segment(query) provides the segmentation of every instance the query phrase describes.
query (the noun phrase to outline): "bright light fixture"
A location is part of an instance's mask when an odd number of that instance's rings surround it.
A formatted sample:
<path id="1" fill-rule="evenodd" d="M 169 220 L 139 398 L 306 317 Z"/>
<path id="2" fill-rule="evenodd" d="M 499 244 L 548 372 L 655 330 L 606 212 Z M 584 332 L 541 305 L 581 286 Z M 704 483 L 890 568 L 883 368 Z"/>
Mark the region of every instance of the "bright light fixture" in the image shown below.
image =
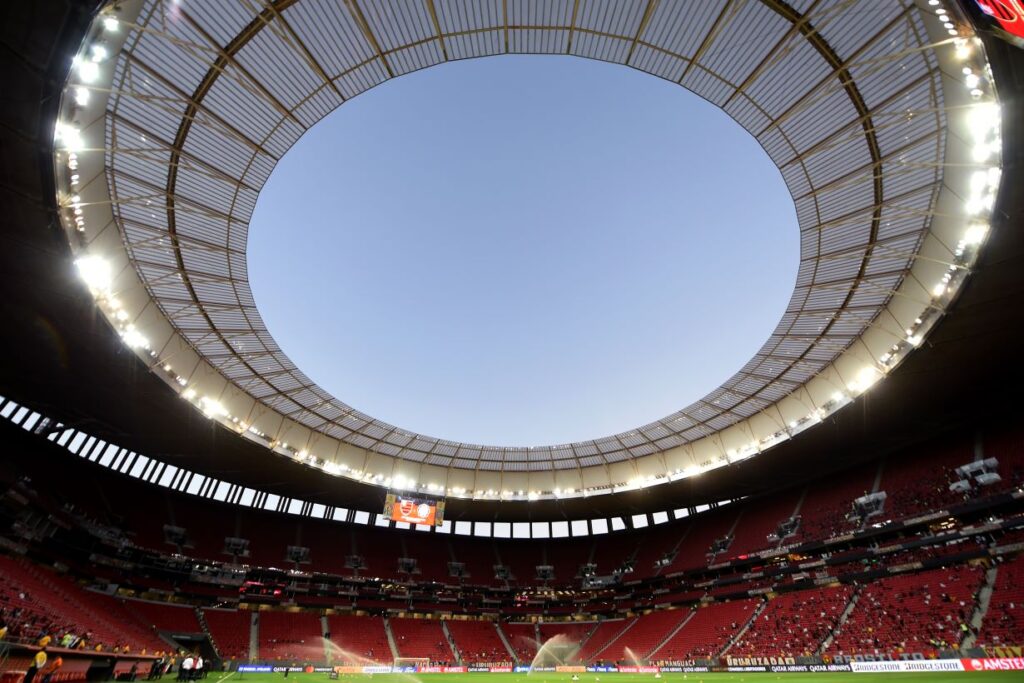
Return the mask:
<path id="1" fill-rule="evenodd" d="M 1000 120 L 1000 106 L 993 102 L 984 102 L 971 107 L 967 117 L 967 121 L 968 125 L 975 137 L 975 139 L 982 140 L 994 129 L 998 128 Z"/>
<path id="2" fill-rule="evenodd" d="M 203 413 L 209 418 L 223 416 L 227 414 L 225 407 L 218 401 L 209 397 L 203 397 L 200 402 Z"/>
<path id="3" fill-rule="evenodd" d="M 98 293 L 109 293 L 112 280 L 110 265 L 105 259 L 99 256 L 93 255 L 77 259 L 75 263 L 80 276 L 91 290 Z"/>
<path id="4" fill-rule="evenodd" d="M 72 153 L 80 151 L 84 145 L 80 131 L 75 126 L 62 122 L 58 122 L 56 126 L 54 135 L 55 141 L 60 142 L 65 149 Z"/>
<path id="5" fill-rule="evenodd" d="M 96 62 L 84 60 L 80 60 L 77 67 L 78 75 L 81 81 L 86 84 L 94 82 L 98 78 L 100 69 L 98 64 Z"/>
<path id="6" fill-rule="evenodd" d="M 881 375 L 878 369 L 873 366 L 865 366 L 857 373 L 853 381 L 848 385 L 851 390 L 860 392 L 864 392 L 880 379 Z"/>
<path id="7" fill-rule="evenodd" d="M 964 237 L 964 243 L 968 245 L 975 245 L 979 244 L 983 241 L 989 230 L 989 225 L 982 223 L 972 223 L 965 232 Z"/>
<path id="8" fill-rule="evenodd" d="M 148 338 L 144 336 L 141 332 L 136 329 L 134 325 L 128 325 L 122 334 L 122 337 L 127 346 L 133 349 L 143 348 L 148 349 L 149 347 L 149 343 Z"/>

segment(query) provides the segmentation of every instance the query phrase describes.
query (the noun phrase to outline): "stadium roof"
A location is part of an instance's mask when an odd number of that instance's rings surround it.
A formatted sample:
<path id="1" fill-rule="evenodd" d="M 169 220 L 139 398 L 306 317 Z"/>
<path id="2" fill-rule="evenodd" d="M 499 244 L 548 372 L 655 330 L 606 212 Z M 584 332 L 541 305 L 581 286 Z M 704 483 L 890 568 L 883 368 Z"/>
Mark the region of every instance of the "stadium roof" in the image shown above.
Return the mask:
<path id="1" fill-rule="evenodd" d="M 69 235 L 102 311 L 157 374 L 210 417 L 285 455 L 364 481 L 472 497 L 613 491 L 679 478 L 747 458 L 793 436 L 851 402 L 919 345 L 954 297 L 976 254 L 998 184 L 998 120 L 982 48 L 940 2 L 890 2 L 865 7 L 861 2 L 602 2 L 422 2 L 186 2 L 125 2 L 99 16 L 70 77 L 58 137 L 59 182 Z M 653 423 L 592 441 L 537 447 L 482 446 L 435 439 L 374 420 L 317 387 L 277 347 L 257 312 L 246 278 L 246 230 L 259 190 L 278 160 L 304 131 L 345 101 L 390 78 L 450 60 L 516 52 L 575 55 L 623 64 L 678 83 L 721 107 L 756 138 L 779 167 L 796 203 L 801 233 L 801 264 L 790 307 L 761 351 L 711 395 Z M 340 210 L 324 198 L 324 211 Z"/>

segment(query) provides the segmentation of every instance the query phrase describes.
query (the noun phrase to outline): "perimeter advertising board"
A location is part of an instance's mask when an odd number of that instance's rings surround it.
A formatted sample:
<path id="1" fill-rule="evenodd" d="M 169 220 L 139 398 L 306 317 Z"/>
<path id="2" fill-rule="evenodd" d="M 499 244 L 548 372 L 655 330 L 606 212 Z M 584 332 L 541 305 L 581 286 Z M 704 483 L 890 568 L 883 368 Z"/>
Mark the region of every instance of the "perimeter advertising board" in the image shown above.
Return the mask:
<path id="1" fill-rule="evenodd" d="M 897 673 L 928 672 L 956 672 L 966 670 L 960 659 L 948 659 L 946 660 L 908 660 L 886 661 L 854 661 L 850 664 L 852 672 L 861 673 Z"/>
<path id="2" fill-rule="evenodd" d="M 970 671 L 1011 671 L 1013 670 L 1024 671 L 1024 657 L 1003 657 L 999 658 L 978 658 L 964 659 L 960 660 L 965 670 Z"/>

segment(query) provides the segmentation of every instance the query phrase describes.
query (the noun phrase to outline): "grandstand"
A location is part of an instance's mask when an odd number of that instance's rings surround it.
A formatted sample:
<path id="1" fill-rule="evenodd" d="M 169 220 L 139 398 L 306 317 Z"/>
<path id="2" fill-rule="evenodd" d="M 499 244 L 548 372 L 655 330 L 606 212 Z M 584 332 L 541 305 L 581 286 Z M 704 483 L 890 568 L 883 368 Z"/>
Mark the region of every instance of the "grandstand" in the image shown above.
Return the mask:
<path id="1" fill-rule="evenodd" d="M 5 150 L 0 189 L 10 206 L 0 248 L 12 294 L 5 298 L 0 383 L 0 671 L 3 683 L 20 683 L 40 648 L 66 662 L 51 683 L 142 677 L 198 654 L 213 671 L 328 674 L 515 672 L 652 674 L 823 667 L 862 672 L 873 665 L 1024 668 L 1024 454 L 1017 317 L 1024 295 L 1024 104 L 1024 41 L 969 2 L 895 0 L 890 3 L 726 3 L 552 3 L 535 12 L 529 3 L 422 3 L 281 1 L 268 3 L 41 0 L 3 8 L 5 54 L 16 55 L 1 131 Z M 623 433 L 549 446 L 491 446 L 433 438 L 365 415 L 308 380 L 264 328 L 245 274 L 245 247 L 251 207 L 273 168 L 303 134 L 337 107 L 381 82 L 442 62 L 501 53 L 567 53 L 631 67 L 688 88 L 728 114 L 761 144 L 790 189 L 800 228 L 800 269 L 791 302 L 770 340 L 734 375 L 694 404 Z M 434 524 L 401 510 L 429 508 Z"/>

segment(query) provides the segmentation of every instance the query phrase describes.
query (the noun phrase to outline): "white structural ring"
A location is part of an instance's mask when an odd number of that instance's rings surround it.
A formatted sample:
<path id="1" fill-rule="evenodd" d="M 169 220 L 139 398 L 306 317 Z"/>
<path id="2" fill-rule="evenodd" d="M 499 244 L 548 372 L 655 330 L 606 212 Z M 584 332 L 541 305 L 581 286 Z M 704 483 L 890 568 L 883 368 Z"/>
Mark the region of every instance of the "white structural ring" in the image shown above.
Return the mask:
<path id="1" fill-rule="evenodd" d="M 707 0 L 479 0 L 212 0 L 190 3 L 167 0 L 125 0 L 100 12 L 69 76 L 55 147 L 60 205 L 84 277 L 109 320 L 155 371 L 208 416 L 288 457 L 361 481 L 455 496 L 521 499 L 599 494 L 677 479 L 754 455 L 820 421 L 889 373 L 924 337 L 950 303 L 977 255 L 999 184 L 999 118 L 996 94 L 980 43 L 940 0 L 801 0 Z M 630 431 L 589 441 L 538 447 L 485 446 L 442 440 L 403 430 L 361 413 L 316 386 L 277 348 L 255 307 L 247 280 L 245 252 L 249 216 L 274 164 L 306 130 L 345 101 L 388 79 L 451 60 L 507 53 L 568 54 L 622 64 L 680 84 L 722 108 L 757 139 L 779 168 L 796 204 L 801 236 L 801 265 L 789 307 L 769 340 L 742 370 L 695 404 Z"/>

